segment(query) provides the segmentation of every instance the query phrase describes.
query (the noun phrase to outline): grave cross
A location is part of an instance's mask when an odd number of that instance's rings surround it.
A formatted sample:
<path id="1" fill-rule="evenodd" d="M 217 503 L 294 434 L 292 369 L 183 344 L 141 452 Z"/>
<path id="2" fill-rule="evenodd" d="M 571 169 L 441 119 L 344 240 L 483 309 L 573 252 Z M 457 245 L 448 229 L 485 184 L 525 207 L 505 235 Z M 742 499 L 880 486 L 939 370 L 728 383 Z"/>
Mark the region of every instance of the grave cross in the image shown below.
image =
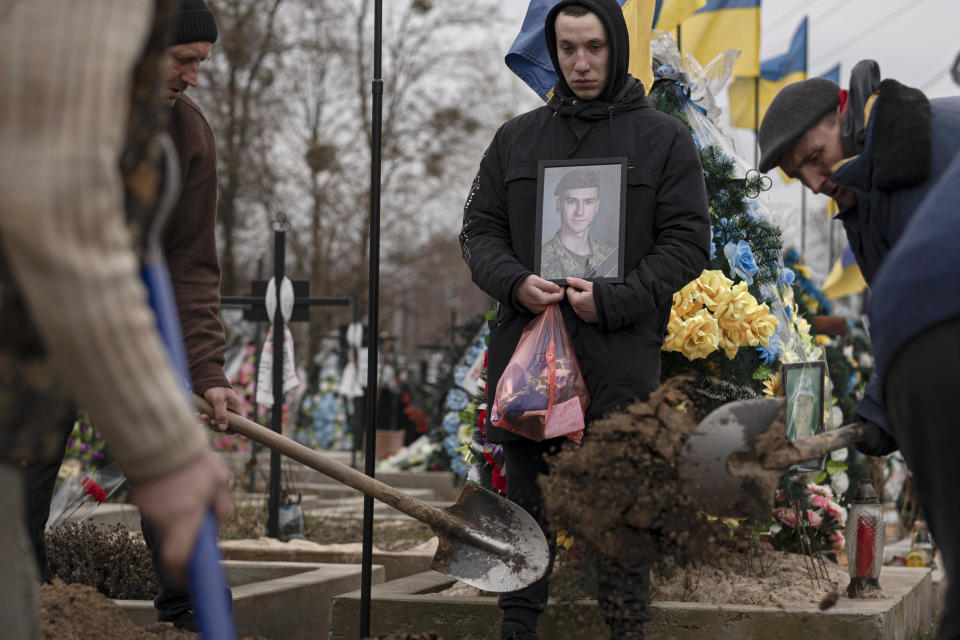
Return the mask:
<path id="1" fill-rule="evenodd" d="M 278 433 L 282 433 L 283 401 L 284 319 L 281 310 L 281 285 L 285 277 L 285 235 L 290 227 L 285 215 L 281 213 L 274 224 L 274 282 L 278 284 L 274 288 L 276 297 L 272 321 L 273 337 L 272 387 L 273 395 L 273 407 L 271 413 L 271 428 Z M 268 281 L 256 280 L 251 282 L 251 292 L 249 296 L 221 296 L 221 308 L 239 308 L 244 310 L 243 318 L 250 321 L 269 322 L 266 296 Z M 309 306 L 346 306 L 351 303 L 349 298 L 309 298 L 309 281 L 293 281 L 293 308 L 289 322 L 309 321 Z M 270 537 L 279 538 L 279 511 L 281 468 L 280 453 L 271 450 L 270 465 L 270 478 L 268 508 L 269 512 L 267 531 Z"/>

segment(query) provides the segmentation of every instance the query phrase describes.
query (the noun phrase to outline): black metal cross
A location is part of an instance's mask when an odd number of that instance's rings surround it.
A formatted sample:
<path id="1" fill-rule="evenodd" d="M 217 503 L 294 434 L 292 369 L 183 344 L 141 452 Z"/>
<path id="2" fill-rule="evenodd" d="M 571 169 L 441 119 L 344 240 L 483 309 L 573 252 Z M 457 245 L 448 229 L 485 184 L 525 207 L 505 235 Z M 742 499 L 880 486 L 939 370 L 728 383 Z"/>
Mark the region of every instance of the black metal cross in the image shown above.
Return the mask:
<path id="1" fill-rule="evenodd" d="M 273 321 L 273 356 L 272 373 L 273 407 L 271 413 L 271 428 L 278 433 L 282 431 L 284 331 L 280 300 L 281 286 L 285 276 L 285 234 L 290 225 L 281 213 L 274 225 L 274 276 L 276 296 L 276 303 Z M 239 308 L 244 310 L 243 318 L 250 321 L 269 322 L 265 299 L 268 282 L 264 280 L 251 281 L 251 294 L 247 296 L 221 296 L 221 308 Z M 309 298 L 309 281 L 293 281 L 294 303 L 290 322 L 309 321 L 309 306 L 347 306 L 351 302 L 349 298 Z M 281 466 L 280 453 L 271 450 L 267 532 L 270 537 L 279 538 L 279 513 Z"/>

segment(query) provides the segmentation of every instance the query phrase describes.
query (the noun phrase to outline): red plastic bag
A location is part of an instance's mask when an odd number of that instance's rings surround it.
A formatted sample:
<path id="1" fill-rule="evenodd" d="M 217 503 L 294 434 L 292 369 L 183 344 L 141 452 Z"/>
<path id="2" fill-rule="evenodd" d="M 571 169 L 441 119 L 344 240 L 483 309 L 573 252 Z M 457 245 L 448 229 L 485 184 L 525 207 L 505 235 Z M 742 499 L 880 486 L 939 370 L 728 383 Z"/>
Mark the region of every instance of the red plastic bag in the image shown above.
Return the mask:
<path id="1" fill-rule="evenodd" d="M 582 439 L 585 412 L 591 401 L 578 364 L 572 343 L 557 305 L 550 305 L 526 327 L 510 360 L 499 380 L 491 415 L 491 423 L 535 441 L 565 436 L 579 443 Z"/>

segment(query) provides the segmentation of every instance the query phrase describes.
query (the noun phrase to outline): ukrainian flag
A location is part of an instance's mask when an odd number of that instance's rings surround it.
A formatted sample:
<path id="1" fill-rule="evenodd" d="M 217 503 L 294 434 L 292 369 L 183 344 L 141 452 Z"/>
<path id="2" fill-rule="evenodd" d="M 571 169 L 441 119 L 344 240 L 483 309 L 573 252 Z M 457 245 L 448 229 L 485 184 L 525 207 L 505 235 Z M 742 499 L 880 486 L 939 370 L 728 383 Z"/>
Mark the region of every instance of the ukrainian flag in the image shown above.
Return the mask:
<path id="1" fill-rule="evenodd" d="M 835 84 L 840 85 L 840 62 L 832 68 L 819 76 L 819 77 L 832 80 Z"/>
<path id="2" fill-rule="evenodd" d="M 544 31 L 546 16 L 560 0 L 531 0 L 520 31 L 505 58 L 506 66 L 546 101 L 550 97 L 557 78 L 547 47 Z M 630 40 L 630 58 L 628 71 L 643 83 L 648 92 L 653 83 L 652 64 L 649 42 L 657 4 L 672 0 L 617 0 L 623 12 Z"/>
<path id="3" fill-rule="evenodd" d="M 785 54 L 766 60 L 760 65 L 760 78 L 735 78 L 729 87 L 729 97 L 731 120 L 733 126 L 756 131 L 769 105 L 780 90 L 789 84 L 806 79 L 807 64 L 808 20 L 805 16 L 792 37 L 790 48 Z M 756 102 L 756 90 L 759 85 L 759 103 Z"/>
<path id="4" fill-rule="evenodd" d="M 822 290 L 829 299 L 835 299 L 844 297 L 864 291 L 867 286 L 851 249 L 848 244 L 835 264 L 823 285 Z"/>
<path id="5" fill-rule="evenodd" d="M 733 69 L 733 77 L 756 77 L 759 73 L 759 58 L 761 25 L 760 20 L 760 0 L 707 0 L 706 5 L 681 23 L 681 46 L 685 52 L 689 52 L 704 66 L 718 55 L 729 49 L 741 50 L 741 54 Z"/>
<path id="6" fill-rule="evenodd" d="M 707 0 L 656 0 L 656 4 L 653 23 L 655 29 L 667 31 L 672 31 L 682 22 L 691 16 L 706 5 Z"/>

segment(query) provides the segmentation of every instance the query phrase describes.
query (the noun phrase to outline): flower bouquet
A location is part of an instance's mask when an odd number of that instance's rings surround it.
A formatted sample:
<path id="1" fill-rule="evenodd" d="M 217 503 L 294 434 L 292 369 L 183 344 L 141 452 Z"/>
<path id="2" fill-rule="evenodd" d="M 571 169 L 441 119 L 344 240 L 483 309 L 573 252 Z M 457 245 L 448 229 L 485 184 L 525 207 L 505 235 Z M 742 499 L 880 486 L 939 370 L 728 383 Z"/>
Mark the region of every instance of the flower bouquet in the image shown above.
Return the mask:
<path id="1" fill-rule="evenodd" d="M 79 523 L 89 518 L 97 507 L 111 496 L 122 486 L 126 479 L 114 462 L 100 470 L 85 472 L 79 463 L 74 460 L 67 460 L 61 467 L 52 499 L 46 529 L 51 529 L 68 522 Z"/>

